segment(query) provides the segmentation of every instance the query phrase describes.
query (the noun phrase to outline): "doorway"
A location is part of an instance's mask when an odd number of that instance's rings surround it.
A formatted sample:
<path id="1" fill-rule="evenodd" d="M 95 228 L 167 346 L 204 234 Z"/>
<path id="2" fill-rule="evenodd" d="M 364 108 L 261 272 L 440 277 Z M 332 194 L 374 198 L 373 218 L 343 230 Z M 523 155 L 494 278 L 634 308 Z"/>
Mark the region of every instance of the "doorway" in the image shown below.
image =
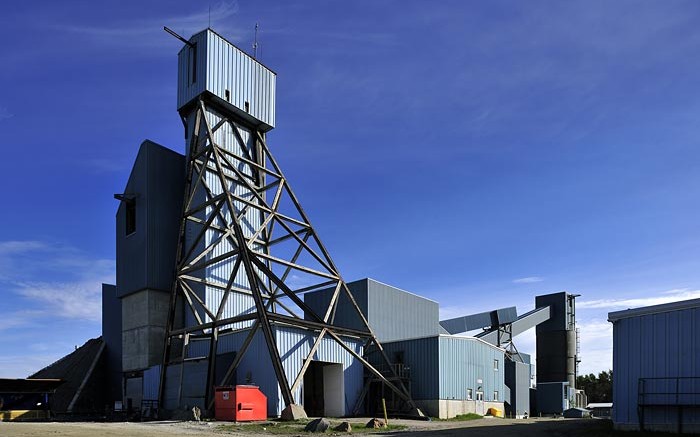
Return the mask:
<path id="1" fill-rule="evenodd" d="M 308 416 L 313 417 L 341 417 L 345 415 L 345 400 L 344 391 L 343 368 L 343 364 L 312 361 L 309 366 L 304 376 L 303 386 L 304 398 L 304 408 Z"/>

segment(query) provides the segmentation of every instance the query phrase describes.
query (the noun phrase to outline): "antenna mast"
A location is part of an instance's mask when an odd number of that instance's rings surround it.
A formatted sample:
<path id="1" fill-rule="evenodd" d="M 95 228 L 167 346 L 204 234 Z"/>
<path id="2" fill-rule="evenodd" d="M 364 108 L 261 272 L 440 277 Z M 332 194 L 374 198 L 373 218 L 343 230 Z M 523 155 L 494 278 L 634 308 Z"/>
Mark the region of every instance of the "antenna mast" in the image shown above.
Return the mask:
<path id="1" fill-rule="evenodd" d="M 258 40 L 257 36 L 258 36 L 259 23 L 256 22 L 255 26 L 254 41 L 253 46 L 254 56 L 253 56 L 256 60 L 257 58 Z"/>

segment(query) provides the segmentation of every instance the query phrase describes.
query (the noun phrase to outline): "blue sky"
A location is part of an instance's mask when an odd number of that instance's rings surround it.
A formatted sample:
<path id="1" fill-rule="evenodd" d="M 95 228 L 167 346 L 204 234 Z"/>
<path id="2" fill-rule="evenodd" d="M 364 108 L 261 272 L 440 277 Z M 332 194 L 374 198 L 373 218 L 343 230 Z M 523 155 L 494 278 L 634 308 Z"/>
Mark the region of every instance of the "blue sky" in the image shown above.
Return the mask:
<path id="1" fill-rule="evenodd" d="M 696 2 L 412 1 L 225 2 L 211 0 L 211 26 L 244 49 L 250 49 L 256 20 L 261 25 L 259 59 L 278 73 L 277 126 L 267 139 L 318 231 L 348 281 L 368 276 L 439 301 L 445 318 L 514 304 L 522 312 L 533 308 L 535 294 L 566 290 L 580 294 L 579 323 L 582 330 L 582 372 L 597 372 L 611 367 L 611 327 L 606 321 L 607 311 L 700 296 L 700 237 L 697 232 L 700 194 L 700 133 L 697 118 L 700 113 L 700 4 Z M 183 129 L 175 109 L 177 41 L 161 30 L 164 24 L 187 36 L 209 25 L 208 2 L 149 2 L 29 1 L 1 6 L 0 133 L 4 167 L 0 179 L 3 194 L 0 239 L 0 377 L 24 377 L 100 333 L 100 282 L 114 282 L 114 193 L 122 191 L 139 144 L 146 138 L 183 152 Z M 526 335 L 519 342 L 519 349 L 534 353 L 534 336 Z"/>

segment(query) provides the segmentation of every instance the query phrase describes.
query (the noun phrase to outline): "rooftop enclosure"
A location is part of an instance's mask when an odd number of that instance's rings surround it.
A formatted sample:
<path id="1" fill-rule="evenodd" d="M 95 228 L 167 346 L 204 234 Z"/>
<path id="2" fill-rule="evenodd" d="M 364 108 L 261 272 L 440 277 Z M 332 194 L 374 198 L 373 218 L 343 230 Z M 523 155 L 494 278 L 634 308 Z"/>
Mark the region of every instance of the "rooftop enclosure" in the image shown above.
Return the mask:
<path id="1" fill-rule="evenodd" d="M 613 323 L 613 410 L 612 419 L 617 429 L 645 429 L 654 431 L 689 432 L 700 433 L 700 299 L 684 301 L 609 313 L 608 320 Z"/>
<path id="2" fill-rule="evenodd" d="M 275 127 L 275 104 L 276 74 L 268 68 L 209 28 L 192 36 L 189 40 L 190 44 L 184 46 L 178 55 L 178 92 L 177 107 L 181 112 L 196 103 L 197 98 L 203 93 L 213 96 L 217 102 L 243 119 L 263 133 Z"/>
<path id="3" fill-rule="evenodd" d="M 379 340 L 384 342 L 439 334 L 439 306 L 436 302 L 369 278 L 347 283 L 350 290 Z M 340 295 L 333 325 L 356 329 L 362 329 L 363 325 L 359 316 L 349 304 L 349 299 L 344 295 Z M 316 292 L 308 293 L 304 296 L 304 302 L 317 312 L 328 307 L 333 290 L 327 289 Z"/>

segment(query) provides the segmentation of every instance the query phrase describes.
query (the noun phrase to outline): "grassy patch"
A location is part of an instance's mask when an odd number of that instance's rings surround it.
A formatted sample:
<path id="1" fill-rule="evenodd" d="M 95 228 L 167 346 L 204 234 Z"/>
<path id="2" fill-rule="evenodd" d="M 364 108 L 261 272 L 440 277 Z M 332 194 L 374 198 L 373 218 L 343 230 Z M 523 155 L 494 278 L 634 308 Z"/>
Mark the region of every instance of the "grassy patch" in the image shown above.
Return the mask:
<path id="1" fill-rule="evenodd" d="M 313 433 L 305 433 L 304 429 L 309 421 L 305 420 L 306 421 L 287 422 L 278 421 L 262 423 L 241 424 L 221 425 L 218 429 L 225 432 L 247 433 L 254 434 L 287 435 L 311 434 Z M 343 434 L 364 433 L 371 433 L 393 431 L 399 431 L 408 428 L 403 425 L 395 425 L 389 424 L 386 428 L 373 429 L 365 428 L 365 423 L 355 422 L 349 421 L 353 431 Z M 332 429 L 340 424 L 342 420 L 330 420 L 331 426 L 327 432 L 336 434 L 340 433 L 337 431 L 332 431 Z"/>

